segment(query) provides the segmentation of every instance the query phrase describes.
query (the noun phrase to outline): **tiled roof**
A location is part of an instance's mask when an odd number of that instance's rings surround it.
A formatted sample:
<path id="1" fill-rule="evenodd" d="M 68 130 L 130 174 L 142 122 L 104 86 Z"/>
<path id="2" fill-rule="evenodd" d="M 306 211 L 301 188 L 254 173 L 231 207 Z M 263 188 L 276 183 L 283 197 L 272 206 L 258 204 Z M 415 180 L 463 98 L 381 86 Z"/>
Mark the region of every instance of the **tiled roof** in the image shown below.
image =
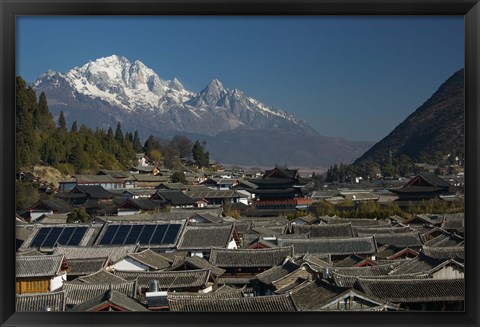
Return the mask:
<path id="1" fill-rule="evenodd" d="M 224 268 L 231 267 L 272 267 L 281 264 L 287 256 L 292 258 L 293 254 L 293 247 L 289 246 L 264 249 L 236 249 L 234 250 L 212 247 L 209 260 L 213 265 Z"/>
<path id="2" fill-rule="evenodd" d="M 61 253 L 57 255 L 49 255 L 27 256 L 16 256 L 16 278 L 33 277 L 38 277 L 55 276 L 59 273 L 64 257 Z"/>
<path id="3" fill-rule="evenodd" d="M 443 259 L 435 259 L 427 256 L 421 253 L 417 257 L 407 260 L 403 263 L 395 268 L 395 269 L 388 274 L 393 275 L 397 275 L 417 273 L 427 273 L 439 266 L 443 264 L 447 260 Z"/>
<path id="4" fill-rule="evenodd" d="M 192 300 L 199 299 L 213 299 L 242 298 L 243 296 L 242 289 L 231 289 L 227 291 L 216 291 L 207 293 L 181 292 L 168 292 L 167 299 L 182 299 L 186 300 L 188 299 Z M 230 288 L 227 286 L 223 286 L 220 288 Z"/>
<path id="5" fill-rule="evenodd" d="M 354 236 L 351 223 L 347 223 L 345 224 L 341 224 L 319 225 L 298 225 L 296 224 L 292 225 L 293 232 L 296 234 L 309 234 L 310 237 L 352 237 Z"/>
<path id="6" fill-rule="evenodd" d="M 181 191 L 179 190 L 157 190 L 157 192 L 151 197 L 158 197 L 173 205 L 192 205 L 196 202 L 192 198 Z"/>
<path id="7" fill-rule="evenodd" d="M 332 276 L 335 285 L 343 287 L 353 287 L 356 282 L 358 278 L 367 279 L 426 279 L 433 278 L 428 274 L 412 274 L 398 275 L 392 276 L 388 275 L 368 276 L 369 275 L 361 276 L 344 275 L 333 271 Z"/>
<path id="8" fill-rule="evenodd" d="M 147 249 L 141 252 L 131 253 L 127 255 L 129 257 L 155 270 L 160 270 L 165 269 L 170 267 L 170 262 L 163 256 L 149 249 Z"/>
<path id="9" fill-rule="evenodd" d="M 444 247 L 434 247 L 424 246 L 422 249 L 423 254 L 429 257 L 436 259 L 452 259 L 456 257 L 460 257 L 462 258 L 464 257 L 464 253 L 465 251 L 464 246 Z"/>
<path id="10" fill-rule="evenodd" d="M 299 260 L 302 260 L 299 262 L 306 262 L 310 264 L 320 268 L 331 267 L 332 265 L 331 260 L 331 256 L 328 254 L 318 255 L 307 253 L 302 256 Z"/>
<path id="11" fill-rule="evenodd" d="M 64 282 L 63 287 L 63 291 L 65 291 L 67 305 L 77 305 L 85 302 L 104 293 L 105 292 L 110 289 L 118 291 L 130 297 L 135 298 L 137 285 L 136 280 L 133 280 L 122 283 L 108 284 L 94 284 L 78 282 Z"/>
<path id="12" fill-rule="evenodd" d="M 191 312 L 292 312 L 297 311 L 292 299 L 289 295 L 278 295 L 276 296 L 248 297 L 220 299 L 208 299 L 173 297 L 168 298 L 170 307 L 170 311 Z"/>
<path id="13" fill-rule="evenodd" d="M 37 223 L 46 224 L 65 224 L 67 223 L 68 213 L 61 213 L 57 214 L 49 214 L 43 215 L 34 221 Z"/>
<path id="14" fill-rule="evenodd" d="M 355 254 L 351 254 L 351 255 L 338 262 L 335 263 L 335 267 L 353 267 L 362 262 L 366 260 L 368 260 L 363 257 L 359 256 Z"/>
<path id="15" fill-rule="evenodd" d="M 128 280 L 138 280 L 138 286 L 142 288 L 150 288 L 150 281 L 154 280 L 158 280 L 160 289 L 163 290 L 190 288 L 198 288 L 205 287 L 210 277 L 210 270 L 206 269 L 200 269 L 198 270 L 172 271 L 159 271 L 161 272 L 154 271 L 144 272 L 132 271 L 128 272 L 122 271 L 116 271 L 115 275 Z"/>
<path id="16" fill-rule="evenodd" d="M 179 241 L 177 248 L 180 250 L 200 250 L 209 249 L 212 247 L 222 247 L 226 248 L 232 237 L 234 225 L 226 224 L 204 224 L 200 225 L 186 226 L 184 231 Z"/>
<path id="17" fill-rule="evenodd" d="M 223 218 L 218 215 L 216 215 L 208 213 L 197 213 L 188 217 L 189 219 L 198 218 L 200 217 L 210 222 L 211 223 L 221 223 L 223 220 Z"/>
<path id="18" fill-rule="evenodd" d="M 112 262 L 116 262 L 126 256 L 130 253 L 134 253 L 137 249 L 137 245 L 123 245 L 115 246 L 117 245 L 107 246 L 62 246 L 60 245 L 55 248 L 54 254 L 64 254 L 67 259 L 91 258 L 108 257 L 110 258 Z"/>
<path id="19" fill-rule="evenodd" d="M 95 311 L 100 308 L 106 305 L 111 304 L 122 308 L 128 311 L 140 312 L 143 311 L 150 311 L 142 305 L 136 300 L 120 292 L 113 290 L 108 289 L 103 293 L 83 303 L 77 305 L 73 307 L 72 311 L 80 312 Z"/>
<path id="20" fill-rule="evenodd" d="M 336 217 L 328 217 L 326 221 L 329 224 L 338 224 L 351 223 L 353 227 L 360 226 L 364 226 L 387 225 L 387 223 L 379 221 L 380 220 L 369 218 L 342 218 L 338 217 L 334 216 Z"/>
<path id="21" fill-rule="evenodd" d="M 222 275 L 225 271 L 225 269 L 220 268 L 213 265 L 205 259 L 198 256 L 193 256 L 189 257 L 185 256 L 175 256 L 174 262 L 172 264 L 172 270 L 179 270 L 175 269 L 183 265 L 187 265 L 192 267 L 196 269 L 209 269 L 214 276 L 218 276 Z"/>
<path id="22" fill-rule="evenodd" d="M 108 262 L 108 257 L 101 258 L 89 258 L 71 259 L 67 260 L 70 269 L 68 273 L 69 276 L 87 275 L 98 271 L 104 268 Z"/>
<path id="23" fill-rule="evenodd" d="M 115 197 L 115 194 L 112 193 L 106 190 L 106 189 L 99 185 L 78 185 L 69 193 L 73 193 L 77 192 L 79 193 L 88 195 L 91 199 L 111 199 Z"/>
<path id="24" fill-rule="evenodd" d="M 209 190 L 194 190 L 186 191 L 185 194 L 189 197 L 193 199 L 200 199 L 204 198 L 208 200 L 210 198 L 240 198 L 241 196 L 233 190 L 213 190 L 207 189 Z"/>
<path id="25" fill-rule="evenodd" d="M 449 234 L 442 234 L 440 235 L 439 235 L 433 239 L 428 241 L 424 244 L 425 246 L 434 247 L 449 247 L 456 246 L 463 242 L 464 240 L 461 236 Z"/>
<path id="26" fill-rule="evenodd" d="M 410 233 L 397 233 L 379 234 L 375 234 L 374 236 L 377 243 L 391 245 L 401 248 L 406 247 L 414 248 L 416 247 L 420 247 L 424 244 L 418 232 L 412 232 Z M 365 236 L 369 236 L 362 233 L 358 233 L 360 237 Z"/>
<path id="27" fill-rule="evenodd" d="M 126 280 L 122 278 L 104 270 L 100 270 L 96 272 L 89 275 L 79 277 L 78 280 L 85 283 L 94 284 L 113 284 L 122 283 L 126 282 Z"/>
<path id="28" fill-rule="evenodd" d="M 370 236 L 376 234 L 389 234 L 406 233 L 413 232 L 411 228 L 407 226 L 401 227 L 394 227 L 390 226 L 382 227 L 357 226 L 353 228 L 354 232 L 358 235 L 368 235 Z"/>
<path id="29" fill-rule="evenodd" d="M 291 295 L 296 305 L 300 310 L 305 311 L 315 310 L 321 308 L 327 301 L 340 294 L 346 291 L 347 288 L 335 286 L 327 283 L 321 280 L 316 280 L 314 281 L 306 281 L 298 287 L 291 291 Z"/>
<path id="30" fill-rule="evenodd" d="M 397 303 L 421 303 L 432 302 L 455 301 L 464 301 L 465 293 L 465 283 L 464 279 L 414 279 L 410 280 L 372 279 L 358 279 L 355 288 L 365 293 L 390 302 Z"/>
<path id="31" fill-rule="evenodd" d="M 454 230 L 458 232 L 464 232 L 465 225 L 465 220 L 464 213 L 459 213 L 457 214 L 446 214 L 444 215 L 444 219 L 441 227 L 444 229 L 450 230 Z"/>
<path id="32" fill-rule="evenodd" d="M 277 240 L 279 246 L 293 246 L 294 248 L 295 254 L 299 255 L 308 253 L 317 254 L 344 255 L 348 255 L 353 253 L 362 254 L 372 254 L 377 252 L 377 246 L 373 237 L 343 238 L 318 238 L 300 239 L 280 238 L 280 236 Z"/>
<path id="33" fill-rule="evenodd" d="M 39 293 L 16 295 L 16 305 L 15 310 L 19 312 L 31 312 L 46 311 L 46 308 L 48 308 L 52 311 L 65 311 L 65 294 L 62 290 L 58 292 Z"/>
<path id="34" fill-rule="evenodd" d="M 37 210 L 35 209 L 45 208 L 50 209 L 54 212 L 59 213 L 68 213 L 71 209 L 72 207 L 68 203 L 61 199 L 55 198 L 51 199 L 45 199 L 41 200 L 33 206 L 32 206 L 31 210 Z"/>
<path id="35" fill-rule="evenodd" d="M 255 279 L 256 279 L 264 284 L 268 285 L 272 283 L 272 282 L 281 278 L 298 269 L 300 265 L 289 260 L 287 260 L 281 265 L 273 267 L 257 275 Z"/>

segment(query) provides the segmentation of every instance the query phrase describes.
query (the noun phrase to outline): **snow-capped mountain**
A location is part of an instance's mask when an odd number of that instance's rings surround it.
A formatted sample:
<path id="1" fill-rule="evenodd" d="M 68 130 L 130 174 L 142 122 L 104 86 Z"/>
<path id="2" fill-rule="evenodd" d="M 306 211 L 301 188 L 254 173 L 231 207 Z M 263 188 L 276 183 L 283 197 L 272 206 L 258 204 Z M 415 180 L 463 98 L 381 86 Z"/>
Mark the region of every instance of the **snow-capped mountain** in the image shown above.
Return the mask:
<path id="1" fill-rule="evenodd" d="M 164 80 L 154 71 L 138 60 L 132 62 L 124 57 L 114 55 L 89 62 L 80 67 L 76 67 L 64 73 L 49 71 L 39 77 L 32 85 L 37 92 L 45 91 L 51 111 L 57 116 L 62 109 L 69 124 L 75 121 L 93 128 L 107 128 L 121 122 L 124 130 L 137 130 L 145 137 L 151 135 L 170 136 L 181 133 L 198 136 L 206 136 L 215 143 L 212 137 L 221 133 L 237 133 L 237 135 L 247 135 L 249 130 L 265 133 L 271 133 L 282 129 L 282 134 L 308 135 L 315 138 L 327 138 L 320 135 L 304 121 L 287 112 L 266 105 L 237 89 L 226 89 L 219 80 L 215 79 L 199 92 L 187 91 L 178 79 Z M 355 146 L 353 152 L 350 146 L 348 152 L 340 149 L 341 156 L 344 162 L 350 161 L 362 154 L 365 148 Z M 319 143 L 329 143 L 322 139 Z M 338 144 L 338 138 L 333 142 Z"/>

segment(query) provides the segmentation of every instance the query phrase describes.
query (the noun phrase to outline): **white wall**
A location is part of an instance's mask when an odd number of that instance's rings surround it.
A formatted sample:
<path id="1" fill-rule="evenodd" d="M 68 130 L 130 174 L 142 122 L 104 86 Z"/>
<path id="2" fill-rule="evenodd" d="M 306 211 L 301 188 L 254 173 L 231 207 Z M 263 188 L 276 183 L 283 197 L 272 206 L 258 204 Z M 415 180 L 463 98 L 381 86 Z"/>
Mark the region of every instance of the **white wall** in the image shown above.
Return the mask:
<path id="1" fill-rule="evenodd" d="M 117 210 L 118 217 L 119 216 L 123 216 L 137 214 L 141 212 L 141 210 L 122 210 L 121 209 Z"/>
<path id="2" fill-rule="evenodd" d="M 50 286 L 49 290 L 52 291 L 54 291 L 62 287 L 63 286 L 63 282 L 67 280 L 67 275 L 65 272 L 64 274 L 50 278 Z"/>
<path id="3" fill-rule="evenodd" d="M 443 268 L 436 272 L 432 275 L 434 279 L 447 279 L 460 278 L 464 278 L 464 272 L 461 271 L 454 266 L 444 266 Z"/>
<path id="4" fill-rule="evenodd" d="M 237 247 L 236 243 L 234 239 L 232 239 L 229 243 L 227 247 L 227 249 L 237 249 Z"/>
<path id="5" fill-rule="evenodd" d="M 149 268 L 145 265 L 141 264 L 140 262 L 136 261 L 131 258 L 126 258 L 122 260 L 111 266 L 113 268 L 116 270 L 121 271 L 148 271 Z"/>
<path id="6" fill-rule="evenodd" d="M 33 221 L 37 219 L 43 215 L 45 214 L 46 215 L 53 214 L 53 212 L 52 210 L 48 211 L 44 210 L 46 211 L 30 211 L 30 215 L 31 221 Z"/>

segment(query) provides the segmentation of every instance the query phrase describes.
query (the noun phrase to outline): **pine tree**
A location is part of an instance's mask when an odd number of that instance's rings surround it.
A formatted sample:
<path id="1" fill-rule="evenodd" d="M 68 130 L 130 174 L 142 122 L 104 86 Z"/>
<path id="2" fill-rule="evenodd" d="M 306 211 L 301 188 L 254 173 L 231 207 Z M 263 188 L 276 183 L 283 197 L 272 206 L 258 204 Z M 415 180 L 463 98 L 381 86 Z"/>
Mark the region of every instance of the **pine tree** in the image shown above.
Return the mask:
<path id="1" fill-rule="evenodd" d="M 122 123 L 118 122 L 115 133 L 115 139 L 119 144 L 123 144 L 124 140 L 123 131 L 122 133 L 121 124 Z"/>
<path id="2" fill-rule="evenodd" d="M 66 122 L 63 111 L 61 111 L 58 119 L 58 125 L 61 130 L 66 131 L 67 131 L 66 124 Z"/>
<path id="3" fill-rule="evenodd" d="M 77 121 L 74 121 L 72 124 L 71 129 L 71 133 L 76 133 L 78 132 L 77 125 Z"/>
<path id="4" fill-rule="evenodd" d="M 209 164 L 209 153 L 205 151 L 206 143 L 204 140 L 201 144 L 198 140 L 194 143 L 192 150 L 192 152 L 193 158 L 196 164 L 200 167 L 207 167 Z"/>
<path id="5" fill-rule="evenodd" d="M 133 143 L 132 141 L 134 151 L 137 153 L 141 153 L 143 149 L 141 143 L 138 131 L 136 130 L 135 130 L 133 138 Z"/>

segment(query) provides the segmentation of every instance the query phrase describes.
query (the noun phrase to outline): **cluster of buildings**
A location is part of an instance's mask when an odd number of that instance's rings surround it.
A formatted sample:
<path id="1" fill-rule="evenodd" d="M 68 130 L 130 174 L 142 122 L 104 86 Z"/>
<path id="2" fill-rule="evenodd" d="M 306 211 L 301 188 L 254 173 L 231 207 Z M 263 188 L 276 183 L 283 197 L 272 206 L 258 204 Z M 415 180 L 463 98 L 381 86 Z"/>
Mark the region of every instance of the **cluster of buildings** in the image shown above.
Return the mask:
<path id="1" fill-rule="evenodd" d="M 16 311 L 136 311 L 219 312 L 223 311 L 256 312 L 330 311 L 334 310 L 363 311 L 463 311 L 465 295 L 464 270 L 464 214 L 420 214 L 408 219 L 395 216 L 380 219 L 309 215 L 287 220 L 287 213 L 306 210 L 316 199 L 310 182 L 302 177 L 297 170 L 277 167 L 249 179 L 200 176 L 190 185 L 173 183 L 164 175 L 102 171 L 97 175 L 78 175 L 60 183 L 60 189 L 51 200 L 42 200 L 24 212 L 17 213 Z M 428 183 L 440 183 L 427 174 L 404 184 L 396 197 L 419 192 L 433 194 Z M 84 208 L 90 218 L 85 221 L 72 221 L 71 213 L 74 208 Z M 367 192 L 342 190 L 343 197 L 362 196 Z M 240 212 L 239 216 L 230 216 L 227 208 Z"/>

